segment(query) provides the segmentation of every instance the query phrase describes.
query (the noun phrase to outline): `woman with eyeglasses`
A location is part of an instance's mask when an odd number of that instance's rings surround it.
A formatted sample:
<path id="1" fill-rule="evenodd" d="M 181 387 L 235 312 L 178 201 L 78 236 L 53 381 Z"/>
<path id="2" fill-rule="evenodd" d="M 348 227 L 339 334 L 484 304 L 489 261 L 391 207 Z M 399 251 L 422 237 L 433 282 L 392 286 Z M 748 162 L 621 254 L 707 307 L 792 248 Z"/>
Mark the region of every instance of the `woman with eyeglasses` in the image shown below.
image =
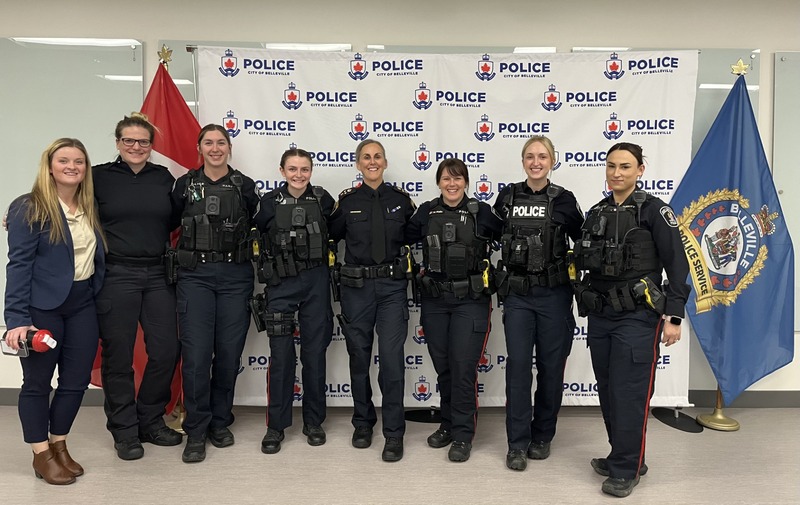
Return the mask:
<path id="1" fill-rule="evenodd" d="M 171 230 L 177 228 L 177 218 L 171 199 L 174 178 L 164 166 L 149 162 L 155 130 L 145 115 L 135 112 L 119 122 L 115 128 L 116 147 L 119 154 L 113 162 L 93 167 L 96 200 L 98 204 L 100 221 L 108 240 L 105 282 L 96 300 L 102 347 L 102 378 L 108 429 L 112 434 L 118 457 L 124 460 L 133 460 L 143 457 L 142 441 L 162 446 L 173 446 L 181 443 L 182 435 L 164 424 L 163 416 L 171 395 L 171 383 L 179 355 L 175 288 L 166 282 L 164 256 Z M 137 394 L 135 390 L 133 363 L 138 324 L 142 326 L 148 358 Z"/>

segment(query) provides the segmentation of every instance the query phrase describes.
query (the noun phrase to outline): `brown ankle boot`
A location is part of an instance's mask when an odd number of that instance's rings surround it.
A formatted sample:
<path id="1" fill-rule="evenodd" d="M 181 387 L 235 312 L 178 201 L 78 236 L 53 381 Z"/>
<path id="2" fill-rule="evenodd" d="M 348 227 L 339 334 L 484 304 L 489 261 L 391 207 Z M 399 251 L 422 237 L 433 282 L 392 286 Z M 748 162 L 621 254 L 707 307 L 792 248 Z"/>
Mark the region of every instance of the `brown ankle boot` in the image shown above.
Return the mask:
<path id="1" fill-rule="evenodd" d="M 64 440 L 49 444 L 50 449 L 54 453 L 55 459 L 75 477 L 83 475 L 84 471 L 83 467 L 75 461 L 72 458 L 67 450 L 66 444 Z"/>
<path id="2" fill-rule="evenodd" d="M 52 450 L 50 448 L 38 454 L 34 453 L 33 463 L 33 467 L 36 477 L 44 479 L 47 483 L 57 485 L 62 485 L 74 483 L 76 479 L 71 473 L 58 462 Z"/>

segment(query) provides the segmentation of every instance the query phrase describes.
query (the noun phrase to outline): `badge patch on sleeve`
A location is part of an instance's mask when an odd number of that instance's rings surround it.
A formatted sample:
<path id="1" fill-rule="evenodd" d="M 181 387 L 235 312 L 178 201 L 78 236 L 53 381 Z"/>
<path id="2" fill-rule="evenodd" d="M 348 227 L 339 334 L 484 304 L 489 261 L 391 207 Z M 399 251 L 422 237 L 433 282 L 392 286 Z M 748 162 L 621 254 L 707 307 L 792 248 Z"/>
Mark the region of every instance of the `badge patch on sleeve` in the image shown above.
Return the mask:
<path id="1" fill-rule="evenodd" d="M 672 208 L 668 206 L 664 206 L 660 209 L 660 213 L 668 225 L 673 228 L 678 226 L 676 216 Z"/>

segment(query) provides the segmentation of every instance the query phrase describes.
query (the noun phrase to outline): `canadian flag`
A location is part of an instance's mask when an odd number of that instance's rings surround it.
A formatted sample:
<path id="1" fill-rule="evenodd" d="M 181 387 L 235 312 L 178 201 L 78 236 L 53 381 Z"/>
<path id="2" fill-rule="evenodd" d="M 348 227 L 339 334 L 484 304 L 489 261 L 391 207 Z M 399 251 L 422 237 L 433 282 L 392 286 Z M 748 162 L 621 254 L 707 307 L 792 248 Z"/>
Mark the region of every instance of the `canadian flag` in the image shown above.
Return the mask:
<path id="1" fill-rule="evenodd" d="M 188 171 L 197 167 L 199 163 L 197 148 L 197 138 L 201 127 L 163 64 L 160 65 L 142 106 L 141 111 L 156 128 L 150 162 L 167 167 L 176 179 Z M 137 394 L 148 359 L 141 326 L 139 326 L 134 350 L 134 381 Z M 166 413 L 171 413 L 180 397 L 182 385 L 180 370 L 178 365 L 171 387 L 171 400 L 166 408 Z M 92 373 L 92 385 L 102 386 L 100 348 L 98 350 Z M 173 245 L 176 237 L 173 233 Z"/>
<path id="2" fill-rule="evenodd" d="M 151 157 L 152 162 L 166 166 L 176 179 L 181 176 L 188 170 L 196 168 L 200 162 L 197 150 L 197 137 L 201 128 L 197 120 L 188 106 L 174 82 L 169 75 L 164 65 L 159 65 L 158 69 L 141 109 L 142 113 L 148 116 L 149 120 L 157 129 Z"/>

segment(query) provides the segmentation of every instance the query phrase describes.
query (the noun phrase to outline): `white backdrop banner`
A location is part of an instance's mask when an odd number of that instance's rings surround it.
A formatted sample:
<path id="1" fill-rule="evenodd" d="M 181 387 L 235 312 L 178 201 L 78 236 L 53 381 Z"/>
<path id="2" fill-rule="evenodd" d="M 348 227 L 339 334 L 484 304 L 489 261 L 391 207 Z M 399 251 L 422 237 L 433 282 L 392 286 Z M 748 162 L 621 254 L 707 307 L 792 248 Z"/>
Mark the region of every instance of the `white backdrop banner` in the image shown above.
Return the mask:
<path id="1" fill-rule="evenodd" d="M 202 46 L 198 50 L 200 124 L 223 124 L 234 142 L 231 164 L 255 180 L 259 189 L 267 192 L 280 184 L 279 159 L 284 150 L 295 146 L 309 151 L 314 158 L 313 183 L 324 187 L 333 195 L 360 182 L 353 151 L 359 141 L 372 138 L 384 144 L 389 164 L 385 180 L 406 190 L 418 204 L 439 195 L 434 173 L 439 162 L 451 156 L 464 160 L 470 171 L 469 195 L 491 204 L 502 187 L 526 178 L 521 166 L 521 148 L 530 135 L 546 135 L 555 143 L 557 158 L 551 180 L 573 191 L 585 211 L 607 194 L 604 172 L 606 150 L 619 140 L 642 144 L 647 160 L 640 187 L 668 202 L 690 162 L 697 69 L 697 51 L 554 54 L 407 54 L 273 51 Z M 406 345 L 406 407 L 438 406 L 436 375 L 427 352 L 418 307 L 409 298 L 409 333 Z M 688 406 L 689 338 L 662 350 L 652 405 Z M 478 369 L 478 390 L 482 406 L 504 406 L 505 352 L 501 306 L 494 309 L 490 339 Z M 237 404 L 266 405 L 265 380 L 270 355 L 266 335 L 251 329 L 242 359 L 235 400 Z M 564 405 L 598 405 L 598 399 L 586 341 L 586 320 L 580 317 L 564 379 Z M 328 356 L 328 405 L 351 406 L 347 353 L 341 329 L 336 324 Z M 294 396 L 300 402 L 303 392 L 299 363 Z M 378 394 L 376 353 L 372 388 Z"/>

